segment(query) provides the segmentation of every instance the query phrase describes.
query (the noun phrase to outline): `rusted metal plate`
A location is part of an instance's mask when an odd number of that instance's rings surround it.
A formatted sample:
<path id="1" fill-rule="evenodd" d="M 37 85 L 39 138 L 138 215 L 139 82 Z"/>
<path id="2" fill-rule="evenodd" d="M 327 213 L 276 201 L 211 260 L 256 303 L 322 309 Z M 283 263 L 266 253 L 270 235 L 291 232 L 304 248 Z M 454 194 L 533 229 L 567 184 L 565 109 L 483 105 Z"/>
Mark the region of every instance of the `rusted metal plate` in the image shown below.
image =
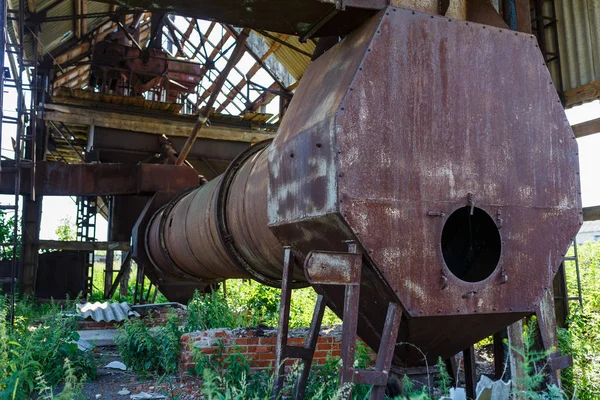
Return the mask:
<path id="1" fill-rule="evenodd" d="M 534 37 L 505 30 L 390 7 L 311 64 L 295 94 L 270 152 L 269 221 L 278 238 L 306 254 L 312 250 L 338 250 L 340 240 L 357 239 L 374 270 L 362 277 L 359 334 L 369 345 L 376 345 L 383 323 L 373 312 L 390 289 L 410 317 L 402 322 L 399 337 L 419 346 L 429 357 L 450 356 L 535 310 L 581 223 L 577 154 L 577 146 Z M 488 276 L 471 282 L 458 278 L 446 265 L 441 241 L 443 228 L 453 212 L 470 204 L 489 218 L 500 239 L 497 265 L 491 266 Z M 325 295 L 338 315 L 342 314 L 340 292 L 321 285 L 317 290 Z M 418 362 L 419 356 L 401 348 L 396 355 L 405 362 Z M 368 291 L 380 279 L 379 290 Z"/>
<path id="2" fill-rule="evenodd" d="M 576 143 L 533 37 L 470 23 L 398 10 L 390 10 L 378 28 L 371 46 L 336 118 L 339 150 L 338 167 L 343 177 L 338 182 L 340 210 L 376 264 L 412 315 L 457 315 L 467 313 L 532 312 L 551 279 L 579 225 L 580 203 Z M 470 192 L 475 204 L 498 222 L 502 245 L 499 264 L 489 278 L 478 282 L 465 282 L 455 277 L 445 266 L 440 245 L 441 230 L 451 213 L 467 204 Z M 443 212 L 444 218 L 428 216 L 432 210 Z M 448 285 L 441 285 L 442 274 L 446 275 Z M 381 59 L 395 60 L 389 64 L 382 64 Z M 509 278 L 505 283 L 502 278 L 503 270 Z M 528 290 L 523 290 L 522 282 L 528 282 Z"/>
<path id="3" fill-rule="evenodd" d="M 304 265 L 305 274 L 310 284 L 335 285 L 351 285 L 358 284 L 360 280 L 360 271 L 362 264 L 362 254 L 343 253 L 323 251 L 311 251 L 306 258 Z"/>

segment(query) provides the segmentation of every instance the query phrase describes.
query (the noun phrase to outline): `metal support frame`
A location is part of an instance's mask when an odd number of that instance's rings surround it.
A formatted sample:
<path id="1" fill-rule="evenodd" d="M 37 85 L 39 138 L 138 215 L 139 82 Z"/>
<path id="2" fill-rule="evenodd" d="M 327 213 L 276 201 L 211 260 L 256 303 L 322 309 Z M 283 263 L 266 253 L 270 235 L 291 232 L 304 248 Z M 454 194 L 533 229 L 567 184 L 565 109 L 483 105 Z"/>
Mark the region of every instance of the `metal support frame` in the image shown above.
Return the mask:
<path id="1" fill-rule="evenodd" d="M 7 55 L 11 66 L 13 84 L 6 87 L 14 87 L 17 92 L 17 118 L 7 118 L 2 111 L 2 123 L 16 123 L 16 135 L 14 143 L 14 204 L 1 207 L 13 212 L 13 229 L 11 242 L 3 245 L 12 248 L 11 277 L 10 275 L 11 291 L 10 322 L 14 325 L 14 314 L 16 294 L 16 281 L 19 274 L 21 265 L 18 255 L 18 242 L 20 215 L 19 203 L 21 188 L 21 173 L 24 168 L 31 169 L 31 173 L 35 174 L 35 163 L 37 155 L 36 141 L 37 69 L 37 49 L 35 40 L 33 47 L 33 61 L 26 63 L 24 57 L 25 29 L 25 0 L 19 0 L 19 7 L 16 18 L 7 18 L 7 5 L 5 0 L 0 2 L 0 30 L 3 53 Z M 7 42 L 7 23 L 9 19 L 18 26 L 16 43 Z M 3 98 L 6 77 L 4 73 L 4 57 L 3 55 L 1 85 L 0 90 L 2 98 L 1 104 L 4 105 Z M 31 257 L 31 250 L 35 247 L 35 243 L 25 249 L 28 260 L 35 262 L 35 257 Z M 29 110 L 26 106 L 26 100 L 24 90 L 31 90 L 31 101 Z M 31 200 L 35 200 L 35 188 L 32 182 L 30 190 Z M 34 25 L 33 28 L 27 27 L 33 35 L 39 30 L 39 25 Z M 35 264 L 32 270 L 27 272 L 28 277 L 35 276 Z M 27 84 L 24 77 L 29 73 L 31 74 L 31 83 Z M 37 232 L 29 232 L 29 238 L 35 239 Z M 2 142 L 2 131 L 0 127 L 0 149 Z M 32 227 L 30 223 L 27 227 L 23 226 L 23 229 Z M 31 222 L 29 217 L 27 223 Z M 27 262 L 30 267 L 31 262 Z"/>
<path id="2" fill-rule="evenodd" d="M 304 398 L 307 383 L 311 365 L 316 347 L 326 303 L 323 296 L 319 295 L 317 299 L 309 331 L 303 347 L 287 345 L 289 327 L 290 309 L 293 270 L 295 266 L 294 257 L 291 248 L 286 246 L 284 249 L 284 263 L 280 305 L 280 311 L 278 327 L 278 333 L 276 345 L 276 358 L 275 362 L 276 374 L 272 396 L 272 400 L 280 398 L 282 388 L 284 383 L 285 367 L 286 360 L 294 358 L 302 360 L 303 366 L 300 377 L 295 381 L 293 398 L 298 400 Z"/>
<path id="3" fill-rule="evenodd" d="M 177 158 L 175 165 L 182 165 L 186 159 L 197 137 L 199 131 L 207 121 L 213 106 L 226 80 L 229 73 L 241 57 L 244 51 L 246 42 L 250 34 L 250 30 L 245 28 L 240 34 L 237 40 L 236 45 L 225 67 L 215 82 L 215 86 L 211 95 L 204 108 L 204 110 L 199 113 L 198 118 L 187 140 Z"/>
<path id="4" fill-rule="evenodd" d="M 473 345 L 463 351 L 464 366 L 465 378 L 465 385 L 467 399 L 468 398 L 474 399 L 477 381 L 476 374 L 476 368 L 475 351 Z"/>
<path id="5" fill-rule="evenodd" d="M 108 290 L 108 294 L 107 298 L 111 298 L 116 292 L 116 290 L 120 284 L 123 284 L 123 277 L 130 272 L 131 268 L 131 254 L 132 256 L 131 250 L 132 249 L 128 250 L 123 259 L 115 280 L 111 282 L 110 286 Z"/>
<path id="6" fill-rule="evenodd" d="M 312 285 L 341 285 L 345 287 L 341 350 L 342 365 L 339 382 L 343 399 L 351 398 L 352 385 L 357 384 L 373 385 L 370 396 L 370 400 L 380 400 L 384 398 L 402 314 L 399 304 L 389 303 L 374 370 L 355 370 L 354 365 L 357 337 L 362 259 L 362 253 L 358 252 L 355 241 L 348 241 L 348 253 L 314 251 L 309 253 L 304 264 L 305 275 Z M 286 360 L 292 358 L 302 359 L 303 363 L 302 375 L 294 384 L 294 399 L 303 399 L 309 372 L 316 345 L 325 306 L 325 299 L 319 294 L 309 332 L 303 347 L 287 346 L 289 320 L 292 272 L 294 267 L 294 258 L 290 247 L 284 247 L 285 251 L 279 325 L 276 355 L 276 368 L 277 373 L 273 390 L 272 399 L 279 397 L 283 386 Z"/>
<path id="7" fill-rule="evenodd" d="M 95 236 L 96 232 L 97 196 L 81 196 L 77 198 L 77 219 L 76 223 L 77 231 L 77 241 L 92 242 L 96 240 Z M 86 298 L 90 299 L 93 293 L 93 284 L 94 266 L 95 258 L 94 251 L 88 252 L 88 258 L 86 280 Z"/>

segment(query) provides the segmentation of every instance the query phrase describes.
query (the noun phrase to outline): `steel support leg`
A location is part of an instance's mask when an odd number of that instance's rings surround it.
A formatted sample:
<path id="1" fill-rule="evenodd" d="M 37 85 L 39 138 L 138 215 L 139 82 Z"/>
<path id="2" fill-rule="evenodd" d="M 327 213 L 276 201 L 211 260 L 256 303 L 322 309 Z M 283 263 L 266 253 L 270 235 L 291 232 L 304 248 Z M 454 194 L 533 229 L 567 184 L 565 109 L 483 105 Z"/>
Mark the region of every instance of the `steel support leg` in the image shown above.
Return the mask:
<path id="1" fill-rule="evenodd" d="M 494 359 L 495 379 L 498 380 L 502 378 L 504 374 L 505 369 L 506 355 L 506 350 L 504 342 L 504 339 L 507 338 L 507 330 L 503 329 L 493 335 L 493 345 Z"/>
<path id="2" fill-rule="evenodd" d="M 465 386 L 467 398 L 475 399 L 476 381 L 476 366 L 475 353 L 474 346 L 471 346 L 463 351 L 464 366 L 465 376 Z"/>
<path id="3" fill-rule="evenodd" d="M 286 359 L 298 359 L 302 360 L 303 368 L 299 378 L 295 383 L 293 398 L 298 400 L 304 399 L 307 383 L 312 362 L 318 339 L 326 304 L 325 300 L 320 294 L 317 299 L 309 332 L 303 347 L 295 346 L 291 346 L 287 344 L 289 329 L 290 307 L 292 288 L 292 275 L 294 267 L 294 256 L 290 247 L 284 247 L 285 254 L 284 259 L 282 286 L 282 290 L 280 302 L 280 310 L 276 348 L 275 370 L 276 374 L 271 399 L 279 399 L 282 395 L 281 390 L 283 389 L 285 374 L 285 365 Z"/>
<path id="4" fill-rule="evenodd" d="M 400 308 L 396 303 L 389 303 L 386 319 L 379 349 L 376 360 L 375 371 L 385 377 L 385 384 L 374 386 L 371 392 L 370 400 L 383 400 L 387 384 L 387 379 L 390 370 L 402 315 Z"/>
<path id="5" fill-rule="evenodd" d="M 280 392 L 283 387 L 285 370 L 285 360 L 287 356 L 287 343 L 289 328 L 290 307 L 291 299 L 291 294 L 290 279 L 294 265 L 293 258 L 290 247 L 285 247 L 282 285 L 280 304 L 280 310 L 278 326 L 278 333 L 276 345 L 276 353 L 275 366 L 276 374 L 273 391 L 273 398 L 277 398 Z"/>
<path id="6" fill-rule="evenodd" d="M 326 304 L 326 302 L 323 296 L 319 295 L 316 302 L 308 337 L 306 339 L 304 347 L 307 351 L 307 355 L 303 360 L 303 368 L 300 376 L 296 382 L 294 391 L 295 393 L 294 398 L 298 400 L 304 399 L 307 384 L 311 366 L 318 339 L 324 313 Z"/>
<path id="7" fill-rule="evenodd" d="M 567 368 L 572 365 L 572 355 L 561 356 L 558 350 L 558 338 L 556 324 L 556 317 L 554 305 L 554 296 L 552 288 L 548 288 L 545 293 L 540 304 L 536 310 L 537 321 L 541 339 L 545 351 L 551 352 L 548 357 L 548 364 L 551 382 L 560 387 L 561 385 L 561 369 Z"/>
<path id="8" fill-rule="evenodd" d="M 354 377 L 354 365 L 357 338 L 358 312 L 360 289 L 360 285 L 356 285 L 348 285 L 345 289 L 345 301 L 343 315 L 341 353 L 342 365 L 340 375 L 340 387 L 353 383 Z"/>

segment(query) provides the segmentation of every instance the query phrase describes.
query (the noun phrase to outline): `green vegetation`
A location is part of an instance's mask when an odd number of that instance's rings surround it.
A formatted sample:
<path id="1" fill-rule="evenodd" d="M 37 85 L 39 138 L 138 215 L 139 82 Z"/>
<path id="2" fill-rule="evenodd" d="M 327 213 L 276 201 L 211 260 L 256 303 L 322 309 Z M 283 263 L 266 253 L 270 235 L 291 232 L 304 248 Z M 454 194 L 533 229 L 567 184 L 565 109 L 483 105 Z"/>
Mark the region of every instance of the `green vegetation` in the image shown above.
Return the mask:
<path id="1" fill-rule="evenodd" d="M 15 326 L 11 328 L 6 319 L 8 304 L 4 298 L 0 296 L 0 399 L 22 399 L 36 394 L 46 399 L 55 398 L 51 387 L 64 383 L 64 389 L 56 398 L 60 399 L 75 398 L 83 380 L 95 378 L 96 368 L 91 353 L 81 351 L 75 343 L 79 338 L 75 328 L 76 322 L 74 318 L 64 316 L 56 305 L 47 305 L 39 308 L 31 302 L 23 300 L 17 304 Z"/>
<path id="2" fill-rule="evenodd" d="M 8 243 L 12 242 L 13 238 L 14 228 L 14 222 L 13 213 L 8 213 L 4 210 L 0 210 L 0 243 Z M 9 260 L 13 258 L 13 248 L 10 246 L 0 246 L 0 260 Z M 18 232 L 17 237 L 17 258 L 20 253 L 20 235 Z"/>
<path id="3" fill-rule="evenodd" d="M 173 314 L 168 317 L 166 325 L 160 327 L 150 328 L 148 323 L 141 320 L 126 321 L 117 340 L 121 356 L 126 364 L 141 375 L 148 374 L 158 375 L 173 372 L 177 369 L 180 352 L 179 342 L 183 333 L 214 328 L 254 327 L 260 324 L 277 327 L 279 300 L 279 291 L 259 284 L 245 281 L 228 281 L 227 286 L 228 297 L 224 297 L 223 287 L 211 293 L 204 295 L 196 292 L 188 304 L 186 314 L 182 317 Z M 296 327 L 309 325 L 316 300 L 316 294 L 313 289 L 307 288 L 294 291 L 292 297 L 292 307 L 295 311 L 291 316 L 290 325 Z M 340 322 L 329 309 L 324 318 L 324 325 L 333 325 Z"/>
<path id="4" fill-rule="evenodd" d="M 214 328 L 224 328 L 247 327 L 262 325 L 277 327 L 279 314 L 280 290 L 262 285 L 252 281 L 244 280 L 229 280 L 226 284 L 226 296 L 222 286 L 216 291 L 208 295 L 202 295 L 197 292 L 188 305 L 190 314 L 189 321 L 190 331 Z M 317 296 L 312 288 L 296 289 L 292 293 L 290 312 L 290 328 L 305 327 L 310 325 Z M 323 321 L 323 326 L 330 326 L 342 322 L 327 308 Z"/>
<path id="5" fill-rule="evenodd" d="M 265 400 L 270 399 L 274 380 L 273 370 L 264 370 L 257 373 L 251 373 L 249 360 L 242 354 L 234 348 L 227 353 L 223 345 L 219 342 L 216 353 L 208 355 L 196 350 L 193 359 L 196 367 L 190 372 L 203 377 L 203 385 L 202 390 L 207 399 L 244 399 Z M 341 398 L 338 388 L 339 369 L 341 365 L 341 358 L 329 356 L 323 365 L 312 365 L 306 391 L 306 399 L 336 399 Z M 295 381 L 301 372 L 301 367 L 298 363 L 291 367 L 291 373 L 286 375 L 283 389 L 279 398 L 284 398 L 292 393 Z M 355 361 L 355 368 L 366 368 L 371 362 L 367 349 L 360 341 L 357 345 Z M 358 385 L 354 387 L 350 386 L 342 390 L 352 390 L 354 399 L 368 399 L 372 387 L 365 385 Z"/>
<path id="6" fill-rule="evenodd" d="M 563 387 L 569 398 L 576 398 L 582 400 L 600 399 L 600 242 L 588 242 L 578 247 L 583 303 L 583 308 L 576 302 L 571 302 L 568 330 L 564 329 L 559 330 L 559 344 L 562 353 L 573 355 L 573 367 L 563 371 Z M 566 270 L 568 291 L 571 296 L 577 294 L 577 285 L 576 272 L 574 267 L 569 266 Z"/>
<path id="7" fill-rule="evenodd" d="M 61 219 L 60 222 L 55 231 L 56 237 L 57 235 L 58 240 L 63 241 L 74 241 L 76 238 L 76 226 L 70 218 L 66 217 Z"/>
<path id="8" fill-rule="evenodd" d="M 172 374 L 177 371 L 181 351 L 180 344 L 181 332 L 179 328 L 183 322 L 173 314 L 168 316 L 165 326 L 150 328 L 148 323 L 142 320 L 126 321 L 119 335 L 116 340 L 122 360 L 128 367 L 143 376 L 154 374 Z"/>

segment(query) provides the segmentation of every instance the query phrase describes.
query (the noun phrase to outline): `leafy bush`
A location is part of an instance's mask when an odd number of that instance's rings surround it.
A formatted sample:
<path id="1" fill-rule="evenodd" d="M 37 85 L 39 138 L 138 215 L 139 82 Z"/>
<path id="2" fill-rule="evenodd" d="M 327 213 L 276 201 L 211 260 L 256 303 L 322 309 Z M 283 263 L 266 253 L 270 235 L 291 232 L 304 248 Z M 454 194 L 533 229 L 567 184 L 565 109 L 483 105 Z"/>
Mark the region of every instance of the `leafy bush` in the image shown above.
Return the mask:
<path id="1" fill-rule="evenodd" d="M 122 359 L 127 366 L 141 375 L 156 374 L 173 374 L 177 369 L 181 350 L 180 343 L 181 333 L 179 328 L 182 322 L 175 314 L 170 314 L 164 326 L 151 328 L 147 322 L 142 320 L 126 320 L 117 337 L 116 342 Z"/>
<path id="2" fill-rule="evenodd" d="M 15 326 L 12 330 L 6 321 L 7 304 L 5 300 L 0 297 L 0 398 L 24 398 L 40 390 L 39 381 L 51 386 L 62 382 L 66 379 L 72 381 L 79 375 L 80 379 L 95 378 L 96 368 L 91 354 L 79 350 L 75 341 L 80 338 L 75 329 L 76 323 L 74 319 L 62 317 L 57 308 L 53 308 L 38 320 L 31 317 L 36 314 L 29 307 L 26 316 L 17 314 Z M 23 306 L 19 306 L 16 311 L 23 310 Z"/>
<path id="3" fill-rule="evenodd" d="M 571 302 L 570 313 L 567 323 L 568 329 L 559 329 L 559 346 L 563 354 L 573 354 L 573 366 L 563 371 L 563 387 L 569 398 L 575 397 L 581 400 L 600 399 L 600 278 L 600 242 L 588 242 L 578 246 L 578 252 L 583 303 L 582 309 L 577 302 Z M 568 265 L 566 272 L 568 292 L 572 295 L 577 293 L 577 282 L 576 271 L 574 267 Z M 573 248 L 568 254 L 573 256 Z"/>
<path id="4" fill-rule="evenodd" d="M 240 312 L 235 311 L 226 300 L 221 290 L 206 294 L 202 294 L 197 291 L 195 292 L 192 300 L 188 303 L 187 314 L 187 324 L 185 330 L 189 332 L 214 328 L 235 328 L 245 325 L 244 315 Z"/>
<path id="5" fill-rule="evenodd" d="M 227 296 L 226 300 L 234 311 L 242 316 L 243 321 L 240 327 L 256 326 L 260 324 L 276 327 L 278 322 L 279 314 L 280 290 L 246 280 L 228 280 L 227 285 Z M 290 310 L 290 327 L 293 328 L 310 326 L 317 295 L 313 289 L 309 287 L 292 291 Z M 331 310 L 326 309 L 323 319 L 323 326 L 337 325 L 341 322 Z"/>
<path id="6" fill-rule="evenodd" d="M 14 234 L 14 222 L 13 213 L 8 213 L 4 210 L 0 210 L 0 243 L 8 243 L 12 242 Z M 10 246 L 0 246 L 0 260 L 9 260 L 13 258 L 13 248 Z M 17 246 L 16 253 L 18 259 L 20 252 L 20 244 L 21 240 L 19 232 L 17 233 Z M 17 230 L 20 230 L 19 226 Z"/>

